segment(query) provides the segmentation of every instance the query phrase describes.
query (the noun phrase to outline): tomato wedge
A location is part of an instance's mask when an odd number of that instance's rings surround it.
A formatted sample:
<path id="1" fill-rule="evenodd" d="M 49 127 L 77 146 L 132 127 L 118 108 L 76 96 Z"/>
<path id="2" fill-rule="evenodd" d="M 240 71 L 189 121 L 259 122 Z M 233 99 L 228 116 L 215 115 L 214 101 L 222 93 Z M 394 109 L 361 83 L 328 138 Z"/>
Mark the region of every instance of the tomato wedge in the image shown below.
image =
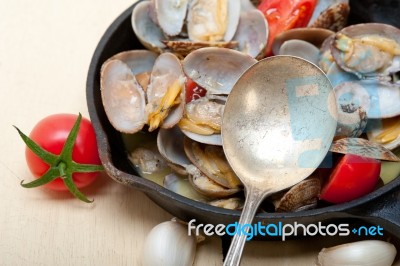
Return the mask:
<path id="1" fill-rule="evenodd" d="M 272 55 L 272 45 L 276 35 L 284 31 L 294 28 L 302 27 L 306 27 L 312 15 L 318 0 L 263 0 L 258 7 L 258 8 L 264 15 L 268 22 L 269 30 L 269 35 L 266 54 L 268 56 Z"/>
<path id="2" fill-rule="evenodd" d="M 331 203 L 344 203 L 356 199 L 373 191 L 378 183 L 381 166 L 381 161 L 374 159 L 351 154 L 345 154 L 340 160 L 330 175 L 328 180 L 322 189 L 320 199 L 324 200 Z"/>
<path id="3" fill-rule="evenodd" d="M 186 103 L 188 103 L 192 101 L 200 98 L 206 95 L 207 90 L 200 86 L 191 79 L 189 78 L 187 78 L 186 86 L 185 88 L 186 92 L 185 96 Z"/>

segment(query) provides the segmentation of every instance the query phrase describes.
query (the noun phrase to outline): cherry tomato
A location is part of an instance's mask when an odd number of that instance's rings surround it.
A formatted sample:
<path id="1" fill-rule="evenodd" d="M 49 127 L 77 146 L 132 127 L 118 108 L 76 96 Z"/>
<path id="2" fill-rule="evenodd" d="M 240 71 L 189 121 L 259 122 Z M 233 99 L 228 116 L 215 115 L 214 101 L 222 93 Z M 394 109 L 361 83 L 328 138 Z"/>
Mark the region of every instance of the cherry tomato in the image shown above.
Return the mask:
<path id="1" fill-rule="evenodd" d="M 268 22 L 269 30 L 269 35 L 267 47 L 267 56 L 272 55 L 272 45 L 276 35 L 284 31 L 294 28 L 302 27 L 306 27 L 313 13 L 315 7 L 317 3 L 317 0 L 263 0 L 258 7 L 258 8 L 264 15 Z"/>
<path id="2" fill-rule="evenodd" d="M 188 78 L 187 77 L 186 88 L 186 103 L 187 103 L 205 96 L 206 92 L 207 92 L 206 89 L 203 88 L 196 84 L 192 79 Z"/>
<path id="3" fill-rule="evenodd" d="M 47 117 L 37 123 L 29 135 L 30 139 L 37 143 L 41 147 L 45 150 L 56 155 L 60 155 L 67 138 L 79 116 L 71 114 L 56 114 Z M 72 160 L 77 163 L 82 164 L 100 165 L 100 161 L 98 153 L 95 132 L 89 120 L 82 118 L 72 152 Z M 42 177 L 49 169 L 49 165 L 45 162 L 27 147 L 25 153 L 28 166 L 33 175 L 37 178 Z M 72 174 L 73 181 L 78 188 L 85 187 L 92 183 L 98 175 L 98 172 L 85 172 L 81 173 L 77 172 Z M 53 190 L 62 191 L 68 190 L 61 178 L 56 178 L 49 183 L 45 184 L 46 187 Z"/>
<path id="4" fill-rule="evenodd" d="M 331 173 L 327 182 L 322 189 L 320 199 L 324 200 L 331 203 L 344 203 L 356 199 L 373 191 L 378 183 L 381 166 L 381 161 L 375 159 L 363 157 L 351 154 L 345 154 L 340 160 Z"/>

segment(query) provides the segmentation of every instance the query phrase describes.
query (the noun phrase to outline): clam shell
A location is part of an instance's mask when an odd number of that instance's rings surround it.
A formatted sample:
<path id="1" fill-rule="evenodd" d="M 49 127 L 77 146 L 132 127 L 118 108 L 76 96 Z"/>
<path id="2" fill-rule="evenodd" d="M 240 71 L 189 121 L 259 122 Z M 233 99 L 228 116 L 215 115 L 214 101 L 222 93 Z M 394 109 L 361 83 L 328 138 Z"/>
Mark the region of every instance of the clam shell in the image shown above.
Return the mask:
<path id="1" fill-rule="evenodd" d="M 353 138 L 358 137 L 363 133 L 366 127 L 368 119 L 367 118 L 366 112 L 361 106 L 357 107 L 353 105 L 349 104 L 350 105 L 342 105 L 338 107 L 338 123 L 335 136 L 336 138 L 351 137 Z"/>
<path id="2" fill-rule="evenodd" d="M 111 57 L 110 60 L 116 59 L 121 61 L 123 62 L 129 66 L 133 74 L 136 75 L 145 72 L 151 72 L 152 69 L 155 61 L 158 56 L 158 54 L 154 52 L 147 50 L 131 50 L 129 51 L 125 51 L 117 54 Z"/>
<path id="3" fill-rule="evenodd" d="M 204 135 L 200 135 L 186 130 L 182 130 L 183 133 L 189 138 L 197 142 L 206 144 L 222 146 L 222 141 L 221 134 Z"/>
<path id="4" fill-rule="evenodd" d="M 205 145 L 205 146 L 198 143 L 189 139 L 190 138 L 185 138 L 184 143 L 184 149 L 187 156 L 192 163 L 205 175 L 209 178 L 223 187 L 233 189 L 237 189 L 242 187 L 242 183 L 233 171 L 226 160 L 225 155 L 221 146 Z M 222 164 L 224 169 L 218 169 Z M 213 153 L 212 157 L 207 155 Z M 216 163 L 217 159 L 218 157 L 218 164 Z"/>
<path id="5" fill-rule="evenodd" d="M 173 52 L 183 58 L 187 56 L 190 53 L 198 49 L 208 47 L 216 47 L 234 49 L 238 47 L 238 42 L 236 41 L 222 42 L 198 42 L 200 41 L 195 42 L 187 40 L 167 40 L 162 42 Z"/>
<path id="6" fill-rule="evenodd" d="M 348 3 L 339 3 L 330 7 L 322 12 L 316 19 L 313 23 L 309 24 L 309 27 L 319 28 L 323 28 L 331 30 L 336 32 L 340 30 L 346 26 L 350 10 L 350 7 Z"/>
<path id="7" fill-rule="evenodd" d="M 189 54 L 183 61 L 183 69 L 186 75 L 198 84 L 204 88 L 207 89 L 208 93 L 215 94 L 228 94 L 232 90 L 233 86 L 242 74 L 251 66 L 257 62 L 257 60 L 240 52 L 224 48 L 215 48 L 212 47 L 206 48 L 199 49 Z"/>
<path id="8" fill-rule="evenodd" d="M 241 6 L 241 11 L 242 13 L 250 10 L 255 10 L 256 8 L 256 7 L 252 1 L 248 0 L 240 0 Z"/>
<path id="9" fill-rule="evenodd" d="M 145 111 L 145 104 L 146 106 L 144 91 L 138 83 L 129 66 L 120 60 L 112 59 L 114 60 L 109 60 L 104 63 L 101 70 L 101 92 L 103 105 L 108 119 L 115 129 L 121 132 L 128 133 L 134 133 L 142 129 L 147 119 Z"/>
<path id="10" fill-rule="evenodd" d="M 321 189 L 321 183 L 319 178 L 314 177 L 302 181 L 294 186 L 288 191 L 278 200 L 274 200 L 274 203 L 276 212 L 296 212 L 311 209 L 316 207 L 320 193 Z"/>
<path id="11" fill-rule="evenodd" d="M 400 118 L 399 116 L 391 118 L 374 121 L 370 121 L 376 123 L 369 123 L 367 135 L 369 140 L 373 142 L 376 142 L 375 137 L 376 137 L 388 130 L 390 127 L 394 127 L 394 129 L 400 130 Z M 396 138 L 386 143 L 382 143 L 381 145 L 386 148 L 390 150 L 393 150 L 400 146 L 400 133 L 397 133 L 397 137 L 392 136 Z M 394 132 L 391 133 L 394 134 Z"/>
<path id="12" fill-rule="evenodd" d="M 240 21 L 233 39 L 239 43 L 238 49 L 243 53 L 247 54 L 254 58 L 264 51 L 267 44 L 269 32 L 268 27 L 267 21 L 261 11 L 255 9 L 244 12 L 242 12 L 240 16 Z"/>
<path id="13" fill-rule="evenodd" d="M 367 23 L 363 24 L 358 24 L 346 27 L 337 33 L 343 34 L 348 37 L 353 38 L 361 37 L 366 35 L 371 36 L 369 35 L 374 35 L 391 39 L 400 44 L 400 29 L 397 28 L 390 25 L 378 23 Z M 365 74 L 361 73 L 356 70 L 349 67 L 345 65 L 344 59 L 343 52 L 336 48 L 335 45 L 331 45 L 331 49 L 332 55 L 338 65 L 344 70 L 348 72 L 353 73 L 359 77 L 360 79 L 364 78 Z M 381 69 L 377 74 L 386 72 L 386 69 Z M 362 64 L 363 62 L 361 59 L 360 61 Z"/>
<path id="14" fill-rule="evenodd" d="M 217 1 L 211 0 L 193 0 L 190 4 L 187 19 L 187 24 L 189 39 L 192 41 L 223 41 L 227 42 L 231 40 L 235 33 L 239 20 L 241 3 L 237 0 L 227 0 L 226 21 L 223 22 L 226 26 L 225 32 L 219 32 L 220 36 L 216 37 L 211 40 L 206 37 L 212 32 L 216 32 L 215 28 L 220 26 L 216 20 L 221 18 L 223 10 L 218 7 Z"/>
<path id="15" fill-rule="evenodd" d="M 244 204 L 244 200 L 242 198 L 234 197 L 235 198 L 220 199 L 214 200 L 209 202 L 210 205 L 217 207 L 234 210 L 239 210 L 243 209 Z"/>
<path id="16" fill-rule="evenodd" d="M 282 44 L 286 41 L 296 39 L 305 41 L 310 43 L 319 48 L 320 48 L 325 39 L 334 34 L 334 32 L 327 29 L 313 28 L 294 28 L 296 29 L 291 29 L 283 32 L 277 35 L 274 40 L 272 48 L 273 54 L 277 55 Z"/>
<path id="17" fill-rule="evenodd" d="M 165 39 L 164 35 L 162 31 L 152 20 L 149 15 L 149 10 L 151 6 L 151 1 L 142 1 L 135 6 L 132 12 L 131 21 L 132 27 L 135 33 L 142 45 L 148 49 L 156 52 L 161 53 L 165 47 L 161 40 Z"/>
<path id="18" fill-rule="evenodd" d="M 353 104 L 357 106 L 361 106 L 367 113 L 368 118 L 388 118 L 400 115 L 400 90 L 395 87 L 371 81 L 352 81 L 350 82 L 344 82 L 335 87 L 334 90 L 337 98 L 338 104 L 342 105 Z"/>
<path id="19" fill-rule="evenodd" d="M 237 193 L 242 189 L 236 189 L 226 188 L 220 185 L 209 178 L 202 173 L 198 168 L 193 165 L 189 165 L 186 170 L 188 171 L 189 175 L 189 181 L 192 185 L 195 190 L 204 195 L 208 197 L 215 198 L 223 198 L 228 197 Z"/>
<path id="20" fill-rule="evenodd" d="M 290 55 L 299 57 L 304 59 L 315 64 L 316 65 L 318 64 L 320 51 L 317 47 L 310 43 L 305 41 L 292 39 L 294 40 L 289 40 L 284 42 L 280 48 L 278 54 L 281 55 Z"/>
<path id="21" fill-rule="evenodd" d="M 203 202 L 208 202 L 210 199 L 201 194 L 195 190 L 187 178 L 179 176 L 175 174 L 169 174 L 164 177 L 163 186 L 168 189 L 174 192 L 187 198 L 194 199 L 192 200 Z"/>
<path id="22" fill-rule="evenodd" d="M 309 26 L 313 24 L 320 16 L 322 13 L 333 6 L 334 6 L 341 3 L 349 4 L 349 0 L 321 0 L 317 1 L 317 4 L 312 15 L 308 24 Z"/>
<path id="23" fill-rule="evenodd" d="M 184 138 L 183 134 L 177 126 L 167 129 L 161 128 L 158 133 L 157 138 L 157 146 L 160 153 L 169 163 L 173 164 L 173 170 L 178 171 L 179 174 L 187 174 L 185 169 L 187 165 L 191 164 L 190 160 L 186 156 L 183 145 Z"/>
<path id="24" fill-rule="evenodd" d="M 181 31 L 183 26 L 186 15 L 188 4 L 188 0 L 155 0 L 155 6 L 158 23 L 164 33 L 170 36 L 174 36 L 178 35 Z"/>
<path id="25" fill-rule="evenodd" d="M 382 160 L 399 162 L 400 160 L 395 154 L 386 148 L 379 144 L 360 138 L 345 138 L 343 139 L 337 140 L 333 142 L 330 148 L 330 151 L 338 153 L 347 154 L 353 154 L 365 157 L 377 159 Z"/>
<path id="26" fill-rule="evenodd" d="M 156 60 L 151 73 L 150 83 L 147 89 L 147 100 L 149 104 L 156 102 L 162 99 L 166 93 L 168 89 L 176 80 L 180 79 L 184 79 L 184 75 L 180 61 L 174 54 L 170 53 L 163 53 Z M 184 108 L 184 91 L 182 91 L 181 96 L 181 100 L 179 105 L 171 110 L 168 116 L 161 125 L 161 127 L 166 128 L 170 128 L 177 124 L 181 118 L 183 114 Z"/>

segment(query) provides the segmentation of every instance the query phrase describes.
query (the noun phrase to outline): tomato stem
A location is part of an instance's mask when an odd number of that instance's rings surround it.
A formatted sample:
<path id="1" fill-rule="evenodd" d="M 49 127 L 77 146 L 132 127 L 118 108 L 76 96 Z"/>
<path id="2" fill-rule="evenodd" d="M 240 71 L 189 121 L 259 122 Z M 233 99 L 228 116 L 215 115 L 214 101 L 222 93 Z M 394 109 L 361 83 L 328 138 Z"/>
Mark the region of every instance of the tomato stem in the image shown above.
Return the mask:
<path id="1" fill-rule="evenodd" d="M 60 177 L 64 179 L 66 178 L 66 171 L 65 173 L 66 168 L 66 164 L 64 162 L 60 162 L 58 165 L 58 168 L 60 173 Z"/>

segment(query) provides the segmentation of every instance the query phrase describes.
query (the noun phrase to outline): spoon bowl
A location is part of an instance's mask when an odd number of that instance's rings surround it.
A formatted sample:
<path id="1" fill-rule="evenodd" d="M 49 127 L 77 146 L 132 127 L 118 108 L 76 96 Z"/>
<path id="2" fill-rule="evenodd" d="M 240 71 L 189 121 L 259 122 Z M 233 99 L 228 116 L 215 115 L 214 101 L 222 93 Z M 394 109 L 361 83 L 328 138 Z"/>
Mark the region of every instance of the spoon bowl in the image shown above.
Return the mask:
<path id="1" fill-rule="evenodd" d="M 332 86 L 324 73 L 315 65 L 301 58 L 290 56 L 275 56 L 260 61 L 248 69 L 240 78 L 229 95 L 224 110 L 222 126 L 222 141 L 225 154 L 232 168 L 244 184 L 246 192 L 246 200 L 239 223 L 243 230 L 249 230 L 249 226 L 244 226 L 251 223 L 258 207 L 264 198 L 273 193 L 290 187 L 308 177 L 319 166 L 326 155 L 332 142 L 335 133 L 337 122 L 336 102 Z M 234 236 L 229 250 L 224 265 L 238 265 L 243 251 L 246 235 L 242 233 Z"/>

